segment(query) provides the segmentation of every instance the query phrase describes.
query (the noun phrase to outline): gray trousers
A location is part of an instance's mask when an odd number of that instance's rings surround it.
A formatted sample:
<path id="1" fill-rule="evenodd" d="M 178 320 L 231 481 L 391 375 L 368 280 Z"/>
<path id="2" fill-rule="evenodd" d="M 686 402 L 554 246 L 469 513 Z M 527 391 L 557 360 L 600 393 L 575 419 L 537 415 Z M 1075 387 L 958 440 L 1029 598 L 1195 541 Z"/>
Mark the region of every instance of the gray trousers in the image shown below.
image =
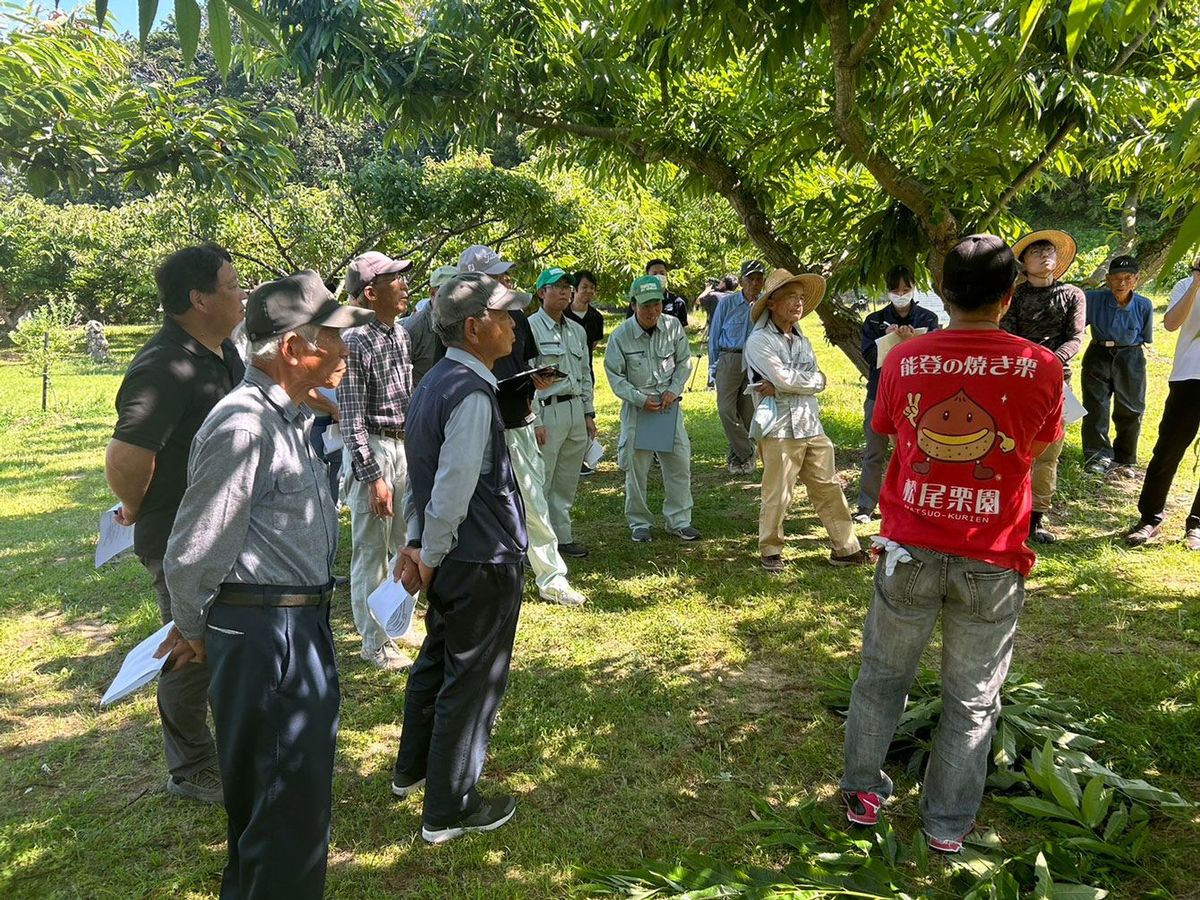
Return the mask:
<path id="1" fill-rule="evenodd" d="M 748 383 L 747 373 L 743 367 L 743 356 L 741 352 L 724 351 L 719 354 L 715 371 L 715 379 L 718 415 L 729 445 L 726 461 L 730 464 L 743 464 L 754 458 L 755 451 L 749 437 L 749 428 L 753 419 L 755 404 L 754 399 L 744 393 Z"/>
<path id="2" fill-rule="evenodd" d="M 908 546 L 913 562 L 897 564 L 892 576 L 887 576 L 883 557 L 875 571 L 874 592 L 864 629 L 861 671 L 853 688 L 845 734 L 843 791 L 873 792 L 886 800 L 894 786 L 882 768 L 922 655 L 938 617 L 942 618 L 941 674 L 943 707 L 922 787 L 921 810 L 925 833 L 937 839 L 961 839 L 974 819 L 983 795 L 992 738 L 1000 710 L 1000 691 L 1009 669 L 1018 618 L 1024 603 L 1024 578 L 1018 572 L 975 560 Z"/>
<path id="3" fill-rule="evenodd" d="M 857 508 L 860 512 L 873 513 L 878 503 L 881 487 L 885 462 L 887 458 L 889 443 L 889 436 L 877 434 L 871 426 L 875 397 L 868 397 L 864 404 L 864 423 L 865 449 L 860 478 Z"/>
<path id="4" fill-rule="evenodd" d="M 214 740 L 207 721 L 208 712 L 209 665 L 190 663 L 175 670 L 163 673 L 157 681 L 157 702 L 162 726 L 166 766 L 172 776 L 186 778 L 204 769 L 218 765 Z M 163 624 L 172 620 L 171 601 L 165 580 L 162 559 L 139 557 L 141 563 L 151 575 Z"/>

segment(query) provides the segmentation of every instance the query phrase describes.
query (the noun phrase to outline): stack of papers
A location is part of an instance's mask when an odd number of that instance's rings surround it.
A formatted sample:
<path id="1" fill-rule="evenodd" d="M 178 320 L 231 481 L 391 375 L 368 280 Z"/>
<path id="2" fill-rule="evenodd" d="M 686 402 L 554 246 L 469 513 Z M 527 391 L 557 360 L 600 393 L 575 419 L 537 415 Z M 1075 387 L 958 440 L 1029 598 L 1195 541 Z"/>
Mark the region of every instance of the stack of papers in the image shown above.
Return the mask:
<path id="1" fill-rule="evenodd" d="M 902 339 L 897 332 L 893 332 L 876 339 L 877 351 L 877 368 L 881 368 L 890 350 L 901 343 Z M 918 336 L 927 333 L 928 329 L 922 327 L 914 329 L 914 335 Z"/>
<path id="2" fill-rule="evenodd" d="M 594 469 L 599 461 L 602 459 L 605 453 L 605 449 L 598 439 L 593 438 L 585 454 L 584 461 L 585 465 L 590 469 Z"/>
<path id="3" fill-rule="evenodd" d="M 124 659 L 117 675 L 101 699 L 101 706 L 106 706 L 131 694 L 152 681 L 160 674 L 166 662 L 166 657 L 157 660 L 152 656 L 167 636 L 173 626 L 173 622 L 169 622 L 150 636 L 139 643 Z"/>
<path id="4" fill-rule="evenodd" d="M 409 593 L 400 582 L 394 581 L 391 574 L 395 567 L 395 559 L 388 570 L 389 574 L 368 598 L 368 606 L 371 615 L 384 631 L 389 639 L 397 639 L 404 635 L 410 628 L 416 603 L 416 595 Z"/>
<path id="5" fill-rule="evenodd" d="M 99 521 L 99 539 L 95 552 L 95 568 L 99 568 L 108 561 L 132 549 L 134 541 L 134 527 L 120 524 L 115 515 L 122 505 L 118 503 L 101 514 Z"/>

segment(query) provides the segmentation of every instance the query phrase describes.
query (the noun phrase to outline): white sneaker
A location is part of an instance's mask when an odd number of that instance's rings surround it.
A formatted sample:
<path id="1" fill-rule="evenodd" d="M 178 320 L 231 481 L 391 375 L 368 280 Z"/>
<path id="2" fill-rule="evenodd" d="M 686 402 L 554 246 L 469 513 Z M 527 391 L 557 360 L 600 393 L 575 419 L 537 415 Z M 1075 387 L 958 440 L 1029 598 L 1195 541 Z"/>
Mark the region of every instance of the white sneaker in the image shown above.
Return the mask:
<path id="1" fill-rule="evenodd" d="M 364 647 L 360 652 L 360 657 L 366 662 L 379 669 L 387 671 L 402 671 L 411 667 L 413 663 L 411 657 L 399 651 L 390 644 L 386 644 L 373 652 Z"/>
<path id="2" fill-rule="evenodd" d="M 571 607 L 581 606 L 587 602 L 587 597 L 580 592 L 568 586 L 561 587 L 551 587 L 544 589 L 539 589 L 539 595 L 542 600 L 561 605 Z"/>

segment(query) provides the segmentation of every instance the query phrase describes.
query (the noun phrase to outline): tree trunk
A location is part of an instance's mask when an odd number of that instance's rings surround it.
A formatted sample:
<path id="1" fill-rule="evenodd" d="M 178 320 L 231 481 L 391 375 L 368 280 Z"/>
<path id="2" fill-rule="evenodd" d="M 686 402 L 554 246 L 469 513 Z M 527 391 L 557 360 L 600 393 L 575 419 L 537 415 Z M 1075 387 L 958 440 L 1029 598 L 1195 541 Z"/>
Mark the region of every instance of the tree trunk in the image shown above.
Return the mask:
<path id="1" fill-rule="evenodd" d="M 1140 184 L 1135 181 L 1130 187 L 1122 206 L 1120 227 L 1121 237 L 1114 252 L 1099 264 L 1084 281 L 1088 284 L 1097 285 L 1103 282 L 1109 264 L 1113 258 L 1131 253 L 1137 242 L 1137 210 L 1140 197 Z M 1158 261 L 1160 268 L 1162 260 Z"/>

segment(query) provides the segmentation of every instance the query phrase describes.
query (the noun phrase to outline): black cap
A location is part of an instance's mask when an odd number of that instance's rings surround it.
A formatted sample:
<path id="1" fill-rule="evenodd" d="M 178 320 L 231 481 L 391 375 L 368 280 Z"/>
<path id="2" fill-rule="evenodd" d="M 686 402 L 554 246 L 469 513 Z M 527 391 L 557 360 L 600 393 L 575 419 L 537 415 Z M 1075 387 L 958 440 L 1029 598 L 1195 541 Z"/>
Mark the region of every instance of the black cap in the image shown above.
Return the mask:
<path id="1" fill-rule="evenodd" d="M 766 270 L 762 261 L 758 260 L 749 260 L 743 262 L 740 272 L 740 277 L 743 278 L 753 274 L 761 274 L 765 276 Z"/>
<path id="2" fill-rule="evenodd" d="M 944 295 L 952 302 L 962 301 L 968 308 L 974 306 L 970 299 L 972 295 L 984 298 L 998 297 L 1008 290 L 1014 283 L 1017 273 L 1017 263 L 1008 244 L 995 234 L 977 234 L 963 238 L 946 256 L 943 264 L 942 287 Z"/>
<path id="3" fill-rule="evenodd" d="M 370 310 L 340 305 L 315 271 L 307 270 L 277 280 L 264 283 L 251 292 L 247 300 L 245 321 L 247 338 L 252 342 L 283 334 L 309 324 L 335 328 L 345 328 L 367 324 L 376 315 Z"/>
<path id="4" fill-rule="evenodd" d="M 1137 275 L 1140 271 L 1140 265 L 1135 257 L 1128 255 L 1122 255 L 1114 258 L 1109 264 L 1107 274 L 1131 273 Z"/>

